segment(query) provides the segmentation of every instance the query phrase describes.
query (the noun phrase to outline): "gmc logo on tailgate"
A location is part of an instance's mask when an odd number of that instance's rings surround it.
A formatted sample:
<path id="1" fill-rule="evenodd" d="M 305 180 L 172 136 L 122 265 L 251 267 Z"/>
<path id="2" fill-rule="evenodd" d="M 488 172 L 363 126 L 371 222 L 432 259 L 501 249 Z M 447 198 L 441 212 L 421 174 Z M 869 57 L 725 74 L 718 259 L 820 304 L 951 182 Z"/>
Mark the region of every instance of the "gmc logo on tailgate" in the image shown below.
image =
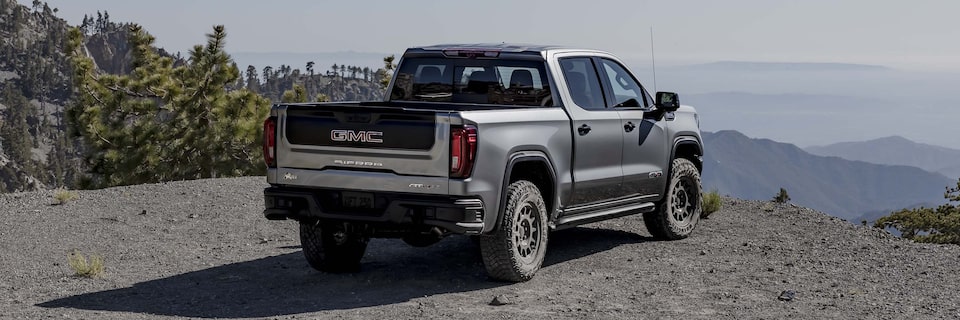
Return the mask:
<path id="1" fill-rule="evenodd" d="M 331 130 L 330 136 L 332 141 L 351 142 L 381 143 L 383 142 L 382 137 L 383 133 L 378 131 L 365 131 L 343 130 Z"/>

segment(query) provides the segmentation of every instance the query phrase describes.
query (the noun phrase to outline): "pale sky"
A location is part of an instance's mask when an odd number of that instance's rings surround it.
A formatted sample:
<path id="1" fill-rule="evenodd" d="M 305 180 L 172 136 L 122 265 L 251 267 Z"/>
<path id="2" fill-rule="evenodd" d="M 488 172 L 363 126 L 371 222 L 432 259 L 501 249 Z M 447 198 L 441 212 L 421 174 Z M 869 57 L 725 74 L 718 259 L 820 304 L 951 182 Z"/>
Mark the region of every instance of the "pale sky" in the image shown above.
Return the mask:
<path id="1" fill-rule="evenodd" d="M 228 33 L 227 50 L 231 52 L 326 52 L 349 51 L 384 53 L 400 53 L 409 46 L 459 42 L 509 42 L 570 45 L 607 50 L 628 60 L 642 61 L 650 58 L 650 26 L 654 28 L 657 63 L 666 65 L 730 60 L 741 61 L 834 62 L 877 64 L 907 69 L 960 71 L 960 0 L 893 1 L 889 0 L 840 0 L 774 1 L 770 0 L 688 1 L 635 0 L 545 1 L 494 0 L 468 1 L 441 0 L 261 1 L 166 0 L 162 1 L 100 0 L 54 0 L 47 2 L 72 24 L 79 24 L 84 14 L 95 14 L 97 10 L 107 10 L 113 22 L 139 22 L 158 39 L 157 44 L 173 52 L 185 52 L 194 45 L 202 43 L 214 24 L 224 24 Z M 32 1 L 18 0 L 27 5 Z"/>

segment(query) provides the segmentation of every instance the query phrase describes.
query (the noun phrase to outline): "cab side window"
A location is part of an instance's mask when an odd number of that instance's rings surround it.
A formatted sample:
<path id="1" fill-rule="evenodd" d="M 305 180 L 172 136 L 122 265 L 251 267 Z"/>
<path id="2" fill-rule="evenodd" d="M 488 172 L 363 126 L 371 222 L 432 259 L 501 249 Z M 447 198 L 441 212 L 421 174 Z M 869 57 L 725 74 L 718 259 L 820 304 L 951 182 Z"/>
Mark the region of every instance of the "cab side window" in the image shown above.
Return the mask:
<path id="1" fill-rule="evenodd" d="M 622 103 L 630 99 L 634 99 L 645 107 L 649 106 L 647 98 L 642 87 L 625 68 L 618 63 L 608 59 L 600 59 L 606 78 L 609 82 L 613 95 L 615 101 L 610 101 L 608 107 L 612 107 Z"/>
<path id="2" fill-rule="evenodd" d="M 591 59 L 586 57 L 581 58 L 564 58 L 560 59 L 560 63 L 566 83 L 574 104 L 586 110 L 601 110 L 606 108 L 604 97 L 596 70 Z"/>

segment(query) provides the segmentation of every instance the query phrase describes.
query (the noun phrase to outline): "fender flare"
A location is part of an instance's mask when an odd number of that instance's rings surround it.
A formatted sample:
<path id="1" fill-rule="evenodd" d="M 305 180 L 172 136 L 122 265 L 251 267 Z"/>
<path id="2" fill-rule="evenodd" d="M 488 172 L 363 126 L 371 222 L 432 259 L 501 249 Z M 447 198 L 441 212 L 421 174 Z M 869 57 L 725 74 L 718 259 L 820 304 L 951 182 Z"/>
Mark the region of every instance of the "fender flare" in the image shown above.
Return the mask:
<path id="1" fill-rule="evenodd" d="M 674 139 L 674 142 L 672 147 L 670 161 L 676 158 L 677 154 L 676 153 L 678 149 L 682 146 L 687 145 L 692 145 L 696 148 L 697 152 L 697 159 L 699 163 L 696 165 L 702 166 L 702 157 L 704 153 L 703 149 L 702 144 L 696 136 L 688 135 L 679 136 Z"/>
<path id="2" fill-rule="evenodd" d="M 546 166 L 549 176 L 548 178 L 552 183 L 553 206 L 548 213 L 548 217 L 549 221 L 553 221 L 557 214 L 559 191 L 559 186 L 557 183 L 557 175 L 556 170 L 551 160 L 547 154 L 541 151 L 530 150 L 528 151 L 518 151 L 511 154 L 506 161 L 506 167 L 500 189 L 500 193 L 498 198 L 498 211 L 496 214 L 495 220 L 490 230 L 484 230 L 484 232 L 496 230 L 500 225 L 501 217 L 507 203 L 507 198 L 506 194 L 510 179 L 513 169 L 517 164 L 527 162 L 540 162 Z"/>

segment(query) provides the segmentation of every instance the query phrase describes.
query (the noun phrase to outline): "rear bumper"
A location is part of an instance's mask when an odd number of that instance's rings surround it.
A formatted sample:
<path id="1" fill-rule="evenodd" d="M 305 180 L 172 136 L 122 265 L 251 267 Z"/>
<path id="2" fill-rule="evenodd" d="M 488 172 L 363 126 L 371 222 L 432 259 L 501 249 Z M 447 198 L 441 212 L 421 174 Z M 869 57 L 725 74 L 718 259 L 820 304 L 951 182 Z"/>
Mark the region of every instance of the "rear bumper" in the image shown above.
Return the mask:
<path id="1" fill-rule="evenodd" d="M 365 223 L 393 227 L 408 227 L 431 226 L 439 227 L 458 234 L 480 234 L 483 229 L 484 206 L 482 200 L 477 198 L 383 192 L 365 192 L 372 195 L 375 200 L 372 208 L 345 208 L 341 203 L 341 190 L 274 186 L 264 189 L 265 210 L 264 214 L 267 219 L 274 220 L 295 219 L 323 219 Z"/>

